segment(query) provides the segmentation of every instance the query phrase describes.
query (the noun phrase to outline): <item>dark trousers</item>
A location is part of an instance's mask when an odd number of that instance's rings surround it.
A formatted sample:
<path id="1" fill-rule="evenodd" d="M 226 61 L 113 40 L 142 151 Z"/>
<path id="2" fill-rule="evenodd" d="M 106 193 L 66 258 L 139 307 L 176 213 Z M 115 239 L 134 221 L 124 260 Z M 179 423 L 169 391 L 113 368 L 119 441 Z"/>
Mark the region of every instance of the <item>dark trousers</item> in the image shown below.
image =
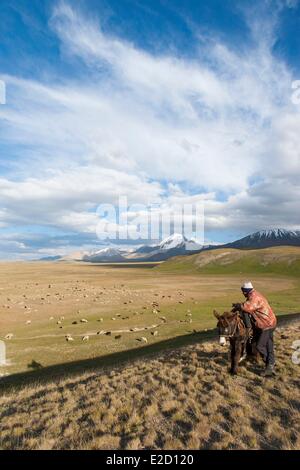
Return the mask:
<path id="1" fill-rule="evenodd" d="M 255 336 L 256 342 L 256 347 L 259 352 L 263 358 L 264 361 L 266 365 L 274 365 L 275 363 L 274 349 L 273 334 L 275 328 L 264 330 L 259 329 L 258 328 Z"/>
<path id="2" fill-rule="evenodd" d="M 251 328 L 252 324 L 251 325 L 251 320 L 249 314 L 243 311 L 241 313 L 244 323 L 246 327 L 247 328 Z"/>

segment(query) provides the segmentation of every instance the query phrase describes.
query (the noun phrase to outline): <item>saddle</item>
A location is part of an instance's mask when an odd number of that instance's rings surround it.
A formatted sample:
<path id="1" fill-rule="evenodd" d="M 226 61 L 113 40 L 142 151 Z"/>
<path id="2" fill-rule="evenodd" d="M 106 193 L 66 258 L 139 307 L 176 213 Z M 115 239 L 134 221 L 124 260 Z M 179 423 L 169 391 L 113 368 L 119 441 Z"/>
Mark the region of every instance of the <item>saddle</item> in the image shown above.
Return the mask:
<path id="1" fill-rule="evenodd" d="M 233 303 L 232 306 L 232 312 L 237 312 L 239 313 L 239 317 L 241 318 L 246 329 L 246 338 L 247 342 L 251 343 L 254 335 L 255 328 L 255 324 L 254 320 L 252 316 L 248 315 L 242 310 L 241 305 L 240 303 Z"/>

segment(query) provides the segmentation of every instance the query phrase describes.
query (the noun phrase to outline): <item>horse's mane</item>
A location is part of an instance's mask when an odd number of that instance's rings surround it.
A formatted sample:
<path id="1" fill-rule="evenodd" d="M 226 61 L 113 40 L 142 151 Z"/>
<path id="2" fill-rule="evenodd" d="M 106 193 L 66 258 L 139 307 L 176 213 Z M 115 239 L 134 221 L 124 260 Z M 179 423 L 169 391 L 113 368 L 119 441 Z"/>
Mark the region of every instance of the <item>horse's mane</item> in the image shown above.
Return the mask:
<path id="1" fill-rule="evenodd" d="M 220 317 L 220 318 L 229 319 L 230 319 L 238 315 L 239 312 L 237 311 L 231 311 L 229 312 L 224 312 Z"/>

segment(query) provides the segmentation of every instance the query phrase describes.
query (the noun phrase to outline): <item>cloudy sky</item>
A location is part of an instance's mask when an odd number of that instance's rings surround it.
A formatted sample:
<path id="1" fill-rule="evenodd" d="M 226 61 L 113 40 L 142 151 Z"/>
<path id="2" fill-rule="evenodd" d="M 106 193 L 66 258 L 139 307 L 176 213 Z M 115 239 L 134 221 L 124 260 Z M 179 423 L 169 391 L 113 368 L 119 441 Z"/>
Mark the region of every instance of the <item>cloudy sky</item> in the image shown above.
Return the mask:
<path id="1" fill-rule="evenodd" d="M 300 3 L 296 0 L 251 1 L 213 0 L 202 2 L 195 0 L 30 0 L 0 0 L 0 79 L 6 86 L 6 103 L 0 106 L 0 258 L 11 259 L 39 257 L 99 246 L 102 242 L 97 238 L 96 229 L 99 219 L 98 205 L 117 204 L 119 196 L 127 196 L 129 204 L 153 204 L 169 208 L 175 203 L 205 202 L 205 240 L 217 242 L 229 241 L 257 230 L 273 227 L 299 228 L 300 172 L 300 106 L 296 80 L 300 80 Z"/>

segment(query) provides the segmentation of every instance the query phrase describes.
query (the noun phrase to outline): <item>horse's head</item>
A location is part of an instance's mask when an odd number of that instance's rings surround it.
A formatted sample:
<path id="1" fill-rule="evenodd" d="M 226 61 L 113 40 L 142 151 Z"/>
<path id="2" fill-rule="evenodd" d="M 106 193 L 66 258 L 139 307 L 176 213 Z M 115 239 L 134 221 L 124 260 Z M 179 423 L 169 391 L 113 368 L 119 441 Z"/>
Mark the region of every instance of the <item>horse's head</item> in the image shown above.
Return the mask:
<path id="1" fill-rule="evenodd" d="M 226 338 L 233 336 L 235 329 L 235 320 L 237 316 L 237 312 L 224 312 L 223 314 L 219 314 L 215 309 L 213 313 L 215 317 L 216 317 L 218 321 L 217 326 L 219 335 L 219 339 L 220 345 L 224 346 L 226 343 Z"/>

